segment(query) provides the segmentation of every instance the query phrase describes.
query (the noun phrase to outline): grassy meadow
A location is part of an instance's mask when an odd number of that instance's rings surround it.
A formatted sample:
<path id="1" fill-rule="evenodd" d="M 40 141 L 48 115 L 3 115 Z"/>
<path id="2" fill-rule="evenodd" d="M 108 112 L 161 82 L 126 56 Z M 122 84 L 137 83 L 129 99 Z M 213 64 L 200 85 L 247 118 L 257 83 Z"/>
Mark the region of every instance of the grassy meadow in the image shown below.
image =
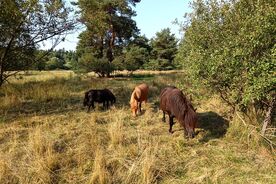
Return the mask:
<path id="1" fill-rule="evenodd" d="M 276 183 L 276 159 L 274 150 L 265 143 L 258 133 L 260 127 L 258 118 L 253 115 L 249 117 L 245 117 L 240 114 L 230 117 L 229 108 L 221 101 L 219 97 L 204 89 L 195 90 L 189 82 L 189 78 L 182 72 L 137 72 L 130 77 L 120 74 L 113 78 L 97 78 L 92 75 L 77 75 L 70 71 L 34 72 L 23 73 L 0 88 L 0 183 L 98 183 L 102 184 L 107 183 L 135 183 L 139 184 L 154 183 L 170 184 L 199 183 Z M 168 133 L 169 125 L 161 121 L 162 114 L 158 107 L 160 89 L 168 85 L 174 85 L 193 95 L 193 104 L 197 111 L 200 118 L 195 139 L 184 139 L 182 127 L 177 123 L 173 126 L 174 134 Z M 82 107 L 84 92 L 91 88 L 109 88 L 117 98 L 117 103 L 108 110 L 103 110 L 102 104 L 97 104 L 95 110 L 87 113 L 86 108 Z M 139 117 L 132 118 L 128 102 L 134 85 L 145 82 L 150 86 L 150 96 L 147 104 L 142 106 L 143 112 Z"/>

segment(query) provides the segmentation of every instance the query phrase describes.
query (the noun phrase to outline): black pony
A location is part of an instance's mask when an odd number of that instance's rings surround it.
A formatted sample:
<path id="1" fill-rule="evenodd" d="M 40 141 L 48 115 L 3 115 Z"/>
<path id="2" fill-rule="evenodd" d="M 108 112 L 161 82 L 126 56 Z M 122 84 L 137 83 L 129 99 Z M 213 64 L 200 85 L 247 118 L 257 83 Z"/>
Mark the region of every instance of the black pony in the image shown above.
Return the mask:
<path id="1" fill-rule="evenodd" d="M 96 89 L 92 89 L 86 92 L 85 91 L 85 95 L 83 103 L 84 106 L 88 106 L 88 111 L 86 112 L 89 112 L 92 105 L 93 110 L 95 108 L 94 103 L 94 102 L 103 103 L 103 105 L 104 109 L 108 109 L 110 101 L 111 105 L 115 103 L 116 102 L 116 98 L 112 92 L 110 90 L 106 89 L 99 89 L 101 90 Z"/>

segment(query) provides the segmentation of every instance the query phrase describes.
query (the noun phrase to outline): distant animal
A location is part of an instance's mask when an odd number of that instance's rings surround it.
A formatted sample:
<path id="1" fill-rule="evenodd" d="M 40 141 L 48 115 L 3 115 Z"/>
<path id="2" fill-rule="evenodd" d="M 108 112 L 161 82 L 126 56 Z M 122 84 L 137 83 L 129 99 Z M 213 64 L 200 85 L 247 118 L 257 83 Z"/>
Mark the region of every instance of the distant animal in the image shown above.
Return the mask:
<path id="1" fill-rule="evenodd" d="M 138 109 L 139 111 L 140 114 L 141 112 L 141 105 L 144 100 L 145 104 L 147 101 L 148 94 L 149 90 L 149 86 L 147 84 L 143 83 L 135 87 L 131 95 L 130 102 L 131 111 L 133 116 L 136 116 L 137 114 Z"/>
<path id="2" fill-rule="evenodd" d="M 84 106 L 88 106 L 88 108 L 87 112 L 89 112 L 91 107 L 94 109 L 95 108 L 94 103 L 94 102 L 103 103 L 103 105 L 104 109 L 108 109 L 109 105 L 109 101 L 112 105 L 113 104 L 116 102 L 116 99 L 114 95 L 110 90 L 106 89 L 92 89 L 86 92 L 85 93 L 83 104 Z"/>
<path id="3" fill-rule="evenodd" d="M 161 90 L 160 97 L 160 108 L 163 112 L 163 117 L 162 119 L 164 123 L 166 121 L 165 116 L 166 112 L 168 114 L 169 118 L 169 126 L 170 124 L 169 132 L 172 133 L 172 128 L 174 124 L 173 119 L 174 118 L 176 118 L 180 124 L 184 127 L 184 134 L 189 136 L 187 137 L 192 138 L 195 136 L 195 129 L 197 122 L 198 118 L 196 112 L 191 103 L 189 99 L 185 97 L 181 90 L 173 86 L 171 87 L 167 87 Z"/>

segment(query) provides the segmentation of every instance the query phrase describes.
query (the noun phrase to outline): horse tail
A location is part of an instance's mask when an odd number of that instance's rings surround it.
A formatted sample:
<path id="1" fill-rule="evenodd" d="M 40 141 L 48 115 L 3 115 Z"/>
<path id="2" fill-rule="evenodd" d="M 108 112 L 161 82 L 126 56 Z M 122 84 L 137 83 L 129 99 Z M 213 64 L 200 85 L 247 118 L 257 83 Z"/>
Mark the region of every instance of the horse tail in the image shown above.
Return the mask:
<path id="1" fill-rule="evenodd" d="M 85 92 L 85 98 L 88 98 L 88 93 L 90 92 Z"/>

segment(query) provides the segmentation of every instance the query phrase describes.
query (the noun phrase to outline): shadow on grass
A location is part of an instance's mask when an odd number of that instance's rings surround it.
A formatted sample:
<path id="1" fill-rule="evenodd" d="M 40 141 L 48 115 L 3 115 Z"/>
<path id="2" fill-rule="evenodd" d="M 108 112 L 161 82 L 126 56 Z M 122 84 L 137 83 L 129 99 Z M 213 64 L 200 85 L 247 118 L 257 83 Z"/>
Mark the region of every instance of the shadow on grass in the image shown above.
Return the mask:
<path id="1" fill-rule="evenodd" d="M 202 139 L 199 140 L 202 142 L 207 142 L 212 139 L 219 138 L 223 137 L 226 133 L 229 126 L 229 121 L 223 118 L 223 117 L 216 113 L 211 111 L 207 112 L 201 113 L 198 113 L 199 119 L 197 128 L 203 129 L 204 132 L 203 135 Z M 202 132 L 200 131 L 196 133 L 198 134 Z"/>
<path id="2" fill-rule="evenodd" d="M 145 81 L 143 80 L 148 80 L 153 78 L 157 75 L 151 74 L 135 74 L 125 75 L 121 74 L 117 74 L 113 77 L 116 78 L 125 78 L 136 81 L 142 80 Z"/>
<path id="3" fill-rule="evenodd" d="M 5 117 L 1 119 L 0 120 L 3 123 L 7 123 L 11 122 L 15 120 L 20 116 L 27 116 L 32 115 L 30 116 L 37 115 L 41 116 L 48 115 L 53 115 L 64 114 L 68 112 L 77 111 L 85 111 L 87 110 L 83 108 L 82 104 L 82 100 L 80 97 L 76 96 L 71 96 L 70 98 L 62 99 L 57 98 L 53 99 L 48 99 L 45 101 L 35 101 L 31 100 L 23 102 L 17 106 L 11 107 L 10 108 L 5 110 L 4 115 Z"/>
<path id="4" fill-rule="evenodd" d="M 228 121 L 216 113 L 214 112 L 206 112 L 202 113 L 198 113 L 199 119 L 198 124 L 196 128 L 199 128 L 203 130 L 196 131 L 196 137 L 194 138 L 201 137 L 199 140 L 201 142 L 207 142 L 212 139 L 215 139 L 223 137 L 226 133 L 229 126 L 229 121 Z M 174 128 L 173 133 L 180 131 L 184 131 L 184 128 L 180 128 L 179 129 L 175 129 Z M 167 118 L 166 124 L 169 125 L 168 123 L 168 119 Z M 200 133 L 203 136 L 199 136 Z M 175 124 L 177 121 L 178 120 L 175 120 Z"/>

